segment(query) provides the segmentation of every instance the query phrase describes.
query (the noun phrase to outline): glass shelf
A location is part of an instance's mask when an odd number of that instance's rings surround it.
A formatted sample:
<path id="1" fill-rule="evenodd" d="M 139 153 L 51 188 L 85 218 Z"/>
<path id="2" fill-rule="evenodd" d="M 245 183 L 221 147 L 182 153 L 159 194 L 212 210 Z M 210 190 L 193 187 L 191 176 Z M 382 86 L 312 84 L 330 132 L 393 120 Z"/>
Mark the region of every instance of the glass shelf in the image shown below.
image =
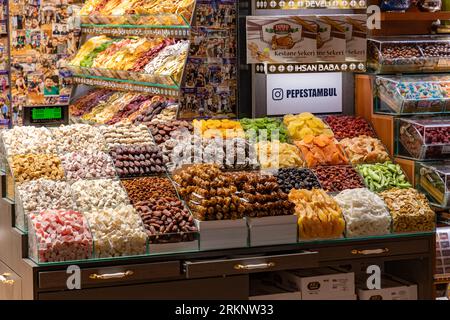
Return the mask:
<path id="1" fill-rule="evenodd" d="M 125 81 L 131 83 L 142 85 L 147 85 L 175 89 L 179 89 L 179 79 L 176 79 L 173 75 L 155 74 L 151 74 L 121 70 L 106 69 L 100 68 L 89 68 L 72 65 L 68 65 L 68 68 L 77 76 L 90 76 L 95 77 L 99 79 L 119 81 Z"/>
<path id="2" fill-rule="evenodd" d="M 307 240 L 300 240 L 298 243 L 282 245 L 283 246 L 291 246 L 293 250 L 297 246 L 304 249 L 306 245 L 319 245 L 326 244 L 331 246 L 335 244 L 339 244 L 344 242 L 381 240 L 388 239 L 410 238 L 424 236 L 429 236 L 435 234 L 433 230 L 428 232 L 404 233 L 398 233 L 375 236 L 370 236 L 362 237 L 329 239 Z M 102 258 L 73 261 L 57 262 L 51 262 L 39 263 L 40 266 L 59 265 L 78 264 L 98 262 L 108 262 L 126 260 L 135 260 L 142 259 L 147 257 L 154 258 L 158 256 L 163 257 L 168 257 L 182 254 L 191 253 L 195 255 L 195 253 L 221 251 L 219 250 L 199 250 L 195 249 L 193 250 L 187 250 L 171 252 L 157 253 L 149 253 L 144 255 L 124 256 L 109 258 Z M 248 247 L 244 247 L 240 248 L 235 248 L 235 250 L 248 250 L 248 254 L 254 254 L 255 251 Z M 279 246 L 267 246 L 267 248 L 273 248 Z M 261 247 L 257 247 L 259 251 Z M 241 251 L 240 254 L 244 254 Z"/>
<path id="3" fill-rule="evenodd" d="M 97 76 L 83 75 L 75 74 L 73 79 L 76 84 L 81 84 L 103 88 L 115 90 L 126 91 L 133 91 L 156 95 L 171 97 L 178 97 L 180 88 L 175 85 L 167 85 L 155 83 L 138 82 L 138 81 L 110 78 Z"/>

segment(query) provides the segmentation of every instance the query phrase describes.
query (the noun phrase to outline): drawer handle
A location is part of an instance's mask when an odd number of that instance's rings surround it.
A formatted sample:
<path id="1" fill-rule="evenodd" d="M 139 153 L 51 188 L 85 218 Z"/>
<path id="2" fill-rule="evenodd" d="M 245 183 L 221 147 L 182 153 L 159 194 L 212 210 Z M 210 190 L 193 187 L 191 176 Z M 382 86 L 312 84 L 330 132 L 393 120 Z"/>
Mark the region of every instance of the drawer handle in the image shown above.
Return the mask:
<path id="1" fill-rule="evenodd" d="M 361 250 L 357 250 L 355 249 L 351 251 L 352 254 L 357 255 L 365 255 L 380 254 L 389 252 L 389 249 L 387 248 L 381 248 L 379 249 L 373 249 Z"/>
<path id="2" fill-rule="evenodd" d="M 275 263 L 273 262 L 267 262 L 269 263 L 253 264 L 244 265 L 242 264 L 236 264 L 234 267 L 235 270 L 247 270 L 264 269 L 271 268 L 275 266 Z"/>
<path id="3" fill-rule="evenodd" d="M 92 274 L 88 277 L 91 279 L 96 280 L 118 279 L 123 278 L 130 276 L 134 274 L 134 272 L 130 270 L 126 270 L 128 271 L 115 273 L 109 274 L 100 274 L 102 275 L 96 274 Z"/>
<path id="4" fill-rule="evenodd" d="M 8 285 L 13 285 L 15 282 L 15 280 L 6 278 L 12 275 L 9 273 L 4 273 L 0 275 L 0 283 Z"/>

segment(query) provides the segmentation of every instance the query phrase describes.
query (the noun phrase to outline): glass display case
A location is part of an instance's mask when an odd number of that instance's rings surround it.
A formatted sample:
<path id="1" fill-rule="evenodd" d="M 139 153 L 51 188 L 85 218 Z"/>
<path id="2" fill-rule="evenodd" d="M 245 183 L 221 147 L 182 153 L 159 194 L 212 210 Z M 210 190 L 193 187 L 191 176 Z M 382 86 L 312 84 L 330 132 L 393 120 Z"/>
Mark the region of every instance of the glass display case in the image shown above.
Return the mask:
<path id="1" fill-rule="evenodd" d="M 415 167 L 416 183 L 416 188 L 427 195 L 430 201 L 435 205 L 442 207 L 450 207 L 450 162 L 430 162 L 426 163 L 422 162 L 417 162 Z"/>
<path id="2" fill-rule="evenodd" d="M 450 75 L 446 74 L 437 74 L 435 75 L 425 75 L 421 76 L 417 75 L 405 76 L 376 76 L 374 87 L 374 113 L 401 114 L 443 113 L 450 112 Z"/>
<path id="3" fill-rule="evenodd" d="M 397 119 L 396 146 L 396 154 L 399 155 L 415 159 L 422 160 L 445 159 L 449 157 L 450 151 L 450 118 L 438 117 L 440 118 L 424 119 L 413 119 L 403 118 Z"/>
<path id="4" fill-rule="evenodd" d="M 383 37 L 368 39 L 368 69 L 376 73 L 400 73 L 435 72 L 443 72 L 450 71 L 450 37 L 420 36 L 410 37 L 406 36 L 401 38 L 393 37 Z"/>

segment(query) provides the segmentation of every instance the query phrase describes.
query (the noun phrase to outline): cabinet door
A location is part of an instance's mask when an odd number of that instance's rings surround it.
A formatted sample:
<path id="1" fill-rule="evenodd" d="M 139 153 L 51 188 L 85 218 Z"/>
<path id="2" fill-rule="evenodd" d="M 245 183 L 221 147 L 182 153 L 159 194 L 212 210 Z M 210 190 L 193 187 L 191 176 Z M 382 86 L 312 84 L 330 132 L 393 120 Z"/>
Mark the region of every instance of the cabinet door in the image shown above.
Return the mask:
<path id="1" fill-rule="evenodd" d="M 16 274 L 10 270 L 7 266 L 0 262 L 0 300 L 22 300 L 21 283 L 21 278 Z"/>

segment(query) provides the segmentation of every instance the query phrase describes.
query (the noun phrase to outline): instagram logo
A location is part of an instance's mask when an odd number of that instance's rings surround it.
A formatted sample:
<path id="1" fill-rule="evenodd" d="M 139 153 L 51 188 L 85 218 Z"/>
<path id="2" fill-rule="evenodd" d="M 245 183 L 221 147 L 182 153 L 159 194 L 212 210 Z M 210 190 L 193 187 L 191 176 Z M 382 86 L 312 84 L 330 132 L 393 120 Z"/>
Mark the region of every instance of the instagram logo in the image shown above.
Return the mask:
<path id="1" fill-rule="evenodd" d="M 275 100 L 282 100 L 284 97 L 284 93 L 282 88 L 274 88 L 272 91 L 272 99 Z"/>

